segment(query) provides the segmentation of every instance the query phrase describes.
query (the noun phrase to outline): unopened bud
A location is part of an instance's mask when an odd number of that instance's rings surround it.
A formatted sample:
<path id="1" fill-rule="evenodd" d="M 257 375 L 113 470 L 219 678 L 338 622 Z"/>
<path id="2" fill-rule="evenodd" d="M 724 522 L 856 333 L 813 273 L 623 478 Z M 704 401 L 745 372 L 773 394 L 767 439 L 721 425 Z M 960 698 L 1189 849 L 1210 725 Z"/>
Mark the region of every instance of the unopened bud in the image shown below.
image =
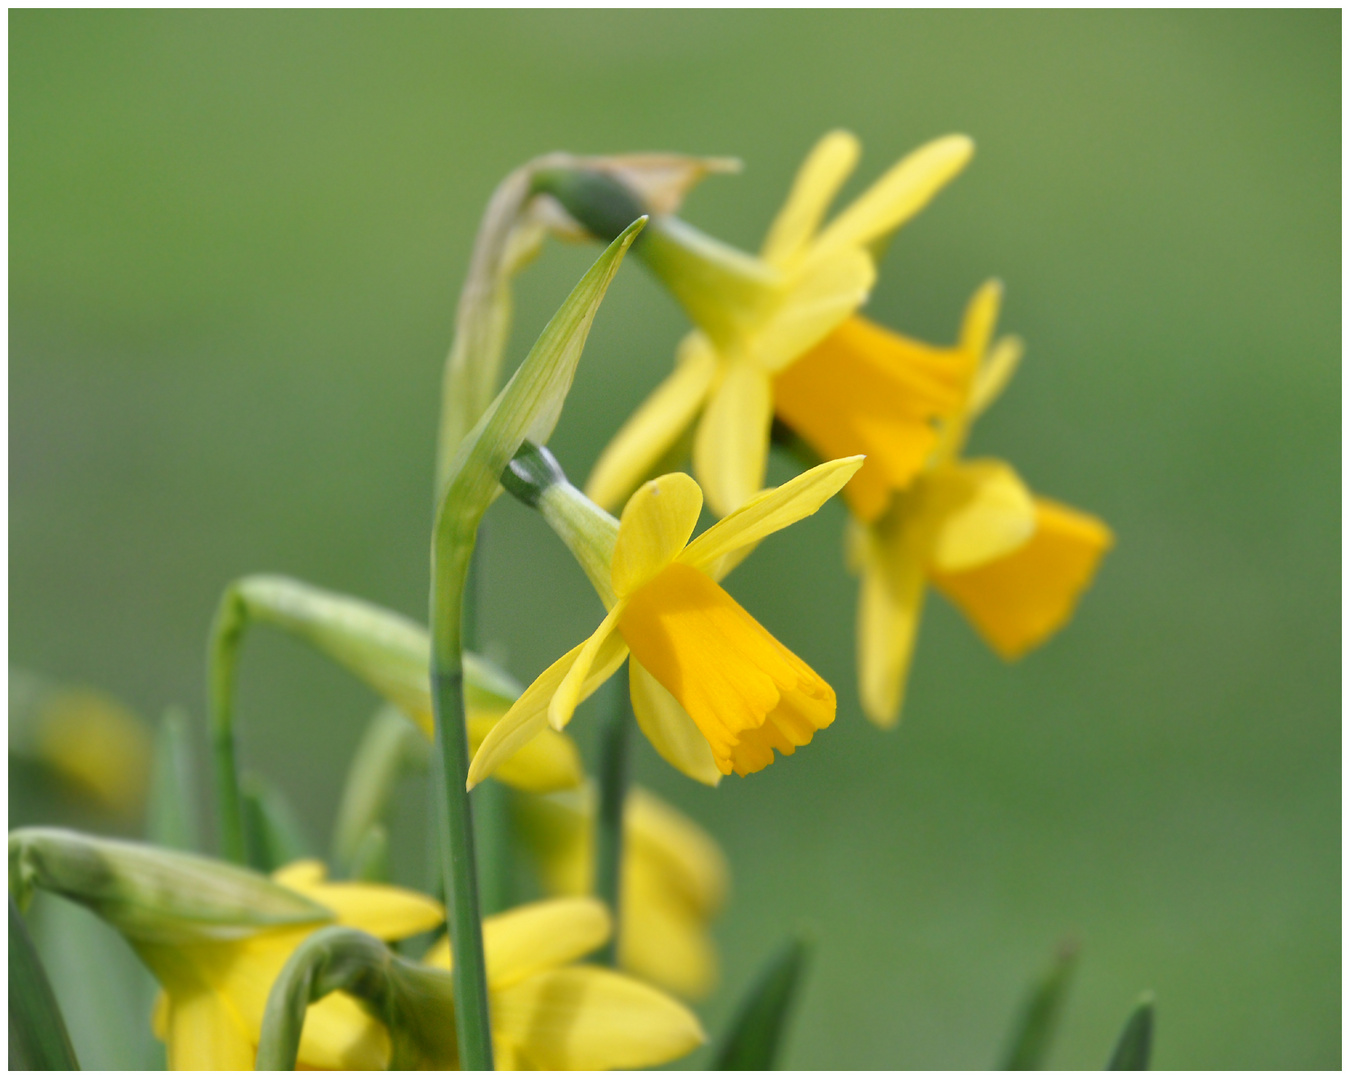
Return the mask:
<path id="1" fill-rule="evenodd" d="M 89 908 L 134 942 L 173 944 L 234 938 L 269 927 L 326 922 L 333 918 L 331 911 L 257 873 L 222 861 L 137 843 L 108 840 L 56 828 L 23 828 L 9 834 L 9 885 L 18 905 L 25 907 L 35 888 L 56 893 Z"/>

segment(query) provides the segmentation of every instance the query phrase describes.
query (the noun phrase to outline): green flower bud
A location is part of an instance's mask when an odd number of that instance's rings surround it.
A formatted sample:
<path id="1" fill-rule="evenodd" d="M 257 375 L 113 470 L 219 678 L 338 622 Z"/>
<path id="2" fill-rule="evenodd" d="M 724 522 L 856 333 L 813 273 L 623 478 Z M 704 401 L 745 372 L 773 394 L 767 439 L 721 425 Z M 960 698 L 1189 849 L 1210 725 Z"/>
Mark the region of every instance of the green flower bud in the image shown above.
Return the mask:
<path id="1" fill-rule="evenodd" d="M 229 940 L 263 928 L 322 922 L 333 918 L 329 910 L 253 871 L 216 860 L 139 843 L 108 840 L 56 828 L 23 828 L 9 834 L 9 889 L 20 907 L 26 906 L 35 888 L 60 894 L 92 910 L 134 942 L 176 944 L 210 940 Z"/>

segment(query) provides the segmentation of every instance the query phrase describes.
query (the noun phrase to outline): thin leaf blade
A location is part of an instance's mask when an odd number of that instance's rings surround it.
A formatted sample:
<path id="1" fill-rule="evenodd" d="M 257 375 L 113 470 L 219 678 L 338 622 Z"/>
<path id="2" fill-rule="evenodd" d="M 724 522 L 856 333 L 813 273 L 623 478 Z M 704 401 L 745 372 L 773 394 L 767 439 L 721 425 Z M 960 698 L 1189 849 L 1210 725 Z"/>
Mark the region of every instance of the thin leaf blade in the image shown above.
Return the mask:
<path id="1" fill-rule="evenodd" d="M 1128 1019 L 1119 1037 L 1106 1067 L 1107 1071 L 1147 1071 L 1150 1067 L 1154 1020 L 1154 997 L 1151 992 L 1143 994 Z"/>
<path id="2" fill-rule="evenodd" d="M 780 1055 L 791 1009 L 798 992 L 810 951 L 810 942 L 800 934 L 787 942 L 764 967 L 744 999 L 711 1068 L 718 1071 L 773 1070 Z"/>
<path id="3" fill-rule="evenodd" d="M 1077 942 L 1067 938 L 1060 946 L 1050 966 L 1029 991 L 1013 1029 L 1001 1068 L 1005 1070 L 1034 1070 L 1043 1068 L 1064 1006 L 1079 951 Z"/>
<path id="4" fill-rule="evenodd" d="M 9 1044 L 8 1065 L 11 1070 L 78 1070 L 79 1066 L 63 1019 L 47 976 L 12 895 L 9 899 Z"/>

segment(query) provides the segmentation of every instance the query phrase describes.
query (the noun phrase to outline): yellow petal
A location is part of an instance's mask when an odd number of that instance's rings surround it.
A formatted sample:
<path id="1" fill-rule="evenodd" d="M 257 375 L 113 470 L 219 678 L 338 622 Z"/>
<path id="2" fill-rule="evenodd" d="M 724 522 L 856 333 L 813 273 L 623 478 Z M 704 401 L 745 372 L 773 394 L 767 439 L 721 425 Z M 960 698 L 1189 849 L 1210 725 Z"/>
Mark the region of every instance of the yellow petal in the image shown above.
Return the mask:
<path id="1" fill-rule="evenodd" d="M 815 731 L 834 722 L 835 694 L 825 681 L 771 635 L 707 575 L 677 561 L 664 570 L 631 596 L 619 624 L 633 655 L 684 707 L 709 743 L 720 772 L 745 775 L 772 763 L 774 749 L 785 755 L 810 742 Z"/>
<path id="2" fill-rule="evenodd" d="M 370 1015 L 355 999 L 342 992 L 333 992 L 307 1008 L 297 1060 L 298 1068 L 310 1070 L 386 1070 L 389 1066 L 391 1047 L 387 1029 Z"/>
<path id="3" fill-rule="evenodd" d="M 146 796 L 152 741 L 144 721 L 105 695 L 83 690 L 56 690 L 40 700 L 36 739 L 36 755 L 64 776 L 98 797 L 105 804 L 123 817 L 134 817 L 140 812 Z"/>
<path id="4" fill-rule="evenodd" d="M 966 165 L 973 153 L 974 143 L 965 135 L 949 135 L 928 143 L 909 154 L 884 175 L 827 226 L 814 245 L 817 250 L 837 246 L 864 246 L 891 233 L 920 210 Z"/>
<path id="5" fill-rule="evenodd" d="M 484 945 L 489 984 L 494 992 L 516 984 L 534 975 L 585 957 L 608 941 L 612 930 L 612 920 L 604 904 L 590 897 L 574 897 L 546 900 L 521 906 L 484 920 Z"/>
<path id="6" fill-rule="evenodd" d="M 575 787 L 584 780 L 584 771 L 577 746 L 567 735 L 545 727 L 514 754 L 503 761 L 494 775 L 503 783 L 523 791 L 546 792 Z M 477 713 L 471 710 L 468 719 L 470 753 L 475 755 L 489 733 L 503 717 L 504 713 Z"/>
<path id="7" fill-rule="evenodd" d="M 863 465 L 863 457 L 856 456 L 822 463 L 780 486 L 761 493 L 740 508 L 712 526 L 686 547 L 678 556 L 679 562 L 714 575 L 720 561 L 729 554 L 757 543 L 769 535 L 813 514 L 846 484 Z"/>
<path id="8" fill-rule="evenodd" d="M 1046 499 L 1035 500 L 1036 529 L 1032 539 L 1009 554 L 960 573 L 935 573 L 932 582 L 966 614 L 994 649 L 1007 659 L 1014 659 L 1038 645 L 1068 621 L 1080 595 L 1090 583 L 1102 556 L 1114 543 L 1110 529 L 1097 518 Z"/>
<path id="9" fill-rule="evenodd" d="M 253 1070 L 256 1054 L 256 1042 L 226 998 L 210 989 L 203 987 L 193 992 L 172 995 L 169 999 L 166 1018 L 168 1069 L 173 1070 Z"/>
<path id="10" fill-rule="evenodd" d="M 861 150 L 858 138 L 847 131 L 838 130 L 827 133 L 814 147 L 796 174 L 789 196 L 770 227 L 761 251 L 764 260 L 777 266 L 787 265 L 801 255 L 814 235 L 840 188 L 856 166 Z"/>
<path id="11" fill-rule="evenodd" d="M 724 904 L 728 888 L 729 872 L 726 858 L 716 841 L 696 823 L 648 791 L 635 786 L 630 791 L 625 807 L 625 842 L 629 844 L 635 859 L 660 868 L 660 875 L 667 883 L 665 890 L 705 918 L 711 918 Z"/>
<path id="12" fill-rule="evenodd" d="M 637 724 L 656 750 L 667 762 L 691 778 L 714 787 L 720 782 L 722 775 L 715 762 L 707 741 L 679 702 L 633 658 L 629 657 L 630 694 Z"/>
<path id="13" fill-rule="evenodd" d="M 759 491 L 763 483 L 772 415 L 772 393 L 768 374 L 754 363 L 743 361 L 730 366 L 704 413 L 695 438 L 693 457 L 695 473 L 709 503 L 719 516 L 724 516 L 745 503 Z"/>
<path id="14" fill-rule="evenodd" d="M 693 478 L 683 473 L 671 473 L 645 483 L 636 491 L 623 510 L 613 556 L 611 575 L 614 591 L 620 597 L 627 595 L 674 559 L 687 543 L 697 522 L 703 499 L 702 493 Z"/>
<path id="15" fill-rule="evenodd" d="M 320 859 L 308 858 L 294 861 L 275 870 L 271 875 L 274 881 L 288 888 L 298 891 L 323 883 L 327 879 L 328 873 L 325 865 Z"/>
<path id="16" fill-rule="evenodd" d="M 983 358 L 987 350 L 997 322 L 1002 301 L 1003 285 L 998 279 L 990 279 L 979 288 L 968 303 L 963 319 L 960 335 L 960 348 L 976 358 Z"/>
<path id="17" fill-rule="evenodd" d="M 897 527 L 888 517 L 880 528 L 869 530 L 865 545 L 861 545 L 862 577 L 857 622 L 857 641 L 860 698 L 865 714 L 876 726 L 891 728 L 899 721 L 909 668 L 917 636 L 925 590 L 925 577 L 922 553 L 912 531 Z"/>
<path id="18" fill-rule="evenodd" d="M 494 993 L 541 972 L 564 965 L 592 953 L 608 940 L 612 931 L 612 920 L 604 904 L 592 897 L 574 896 L 540 901 L 519 906 L 483 920 L 484 951 L 489 987 Z M 449 970 L 454 966 L 448 937 L 442 937 L 424 957 L 424 964 Z"/>
<path id="19" fill-rule="evenodd" d="M 893 491 L 907 488 L 926 463 L 938 440 L 934 420 L 957 412 L 965 403 L 977 358 L 959 348 L 935 347 L 898 334 L 857 315 L 850 317 L 820 343 L 776 375 L 773 386 L 775 413 L 825 459 L 865 453 L 867 461 L 844 491 L 852 511 L 864 521 L 873 521 L 885 511 Z"/>
<path id="20" fill-rule="evenodd" d="M 570 720 L 577 706 L 583 698 L 588 678 L 601 655 L 611 655 L 617 647 L 612 640 L 617 637 L 617 628 L 623 605 L 621 601 L 607 615 L 595 632 L 583 643 L 572 666 L 563 677 L 548 707 L 548 721 L 557 730 L 561 730 Z"/>
<path id="21" fill-rule="evenodd" d="M 490 775 L 508 759 L 546 728 L 550 703 L 559 686 L 576 661 L 586 642 L 570 651 L 544 671 L 513 704 L 502 719 L 487 733 L 471 762 L 467 782 L 470 789 Z M 622 640 L 611 636 L 592 665 L 590 675 L 585 681 L 580 697 L 583 701 L 610 677 L 628 655 Z"/>
<path id="22" fill-rule="evenodd" d="M 315 901 L 332 911 L 338 924 L 359 929 L 387 941 L 396 941 L 434 928 L 444 921 L 444 908 L 435 898 L 395 886 L 352 882 L 328 882 L 325 864 L 316 859 L 303 859 L 288 864 L 272 874 L 273 880 Z"/>
<path id="23" fill-rule="evenodd" d="M 929 554 L 930 570 L 951 573 L 973 568 L 1014 551 L 1030 539 L 1036 527 L 1036 511 L 1032 495 L 1010 465 L 994 459 L 979 459 L 951 464 L 924 476 L 921 491 L 924 514 L 934 525 Z"/>
<path id="24" fill-rule="evenodd" d="M 634 1069 L 666 1063 L 680 1058 L 707 1040 L 695 1015 L 672 998 L 629 977 L 607 969 L 587 966 L 576 966 L 539 974 L 492 996 L 492 1012 L 495 1037 L 512 1045 L 522 1066 L 537 1069 Z"/>
<path id="25" fill-rule="evenodd" d="M 711 990 L 717 979 L 717 956 L 708 932 L 706 919 L 670 891 L 670 880 L 649 860 L 626 856 L 624 865 L 622 903 L 623 919 L 618 950 L 619 964 L 624 970 L 663 987 L 687 999 L 701 998 Z"/>
<path id="26" fill-rule="evenodd" d="M 395 886 L 352 882 L 337 882 L 310 886 L 296 890 L 335 911 L 338 924 L 362 930 L 385 941 L 398 941 L 435 928 L 445 921 L 444 910 L 440 903 L 428 896 Z"/>
<path id="27" fill-rule="evenodd" d="M 191 1005 L 195 1015 L 190 1023 L 211 1028 L 214 1024 L 222 1034 L 230 1030 L 214 1012 L 231 1020 L 249 1044 L 250 1069 L 270 988 L 290 955 L 317 927 L 311 926 L 256 934 L 238 940 L 180 947 L 165 946 L 137 949 L 169 992 L 170 1006 L 169 1024 L 171 1056 L 175 1051 L 182 1006 Z M 203 991 L 208 987 L 215 1004 L 203 1000 Z M 210 1067 L 201 1064 L 170 1067 Z"/>
<path id="28" fill-rule="evenodd" d="M 998 340 L 981 366 L 976 377 L 967 411 L 971 419 L 980 415 L 1000 396 L 1015 373 L 1024 352 L 1024 344 L 1020 338 L 1009 335 Z"/>
<path id="29" fill-rule="evenodd" d="M 678 351 L 676 370 L 664 380 L 622 427 L 602 453 L 586 482 L 585 492 L 595 502 L 611 512 L 621 506 L 632 492 L 656 467 L 692 424 L 708 398 L 718 367 L 717 357 L 706 337 L 696 331 L 686 336 Z"/>
<path id="30" fill-rule="evenodd" d="M 844 247 L 811 259 L 795 279 L 772 315 L 754 337 L 753 348 L 754 361 L 771 371 L 779 371 L 820 342 L 865 303 L 876 276 L 875 266 L 870 256 L 860 248 Z"/>
<path id="31" fill-rule="evenodd" d="M 169 998 L 166 992 L 161 989 L 157 994 L 152 1006 L 151 1019 L 152 1033 L 162 1042 L 167 1040 L 169 1029 L 170 1009 Z"/>

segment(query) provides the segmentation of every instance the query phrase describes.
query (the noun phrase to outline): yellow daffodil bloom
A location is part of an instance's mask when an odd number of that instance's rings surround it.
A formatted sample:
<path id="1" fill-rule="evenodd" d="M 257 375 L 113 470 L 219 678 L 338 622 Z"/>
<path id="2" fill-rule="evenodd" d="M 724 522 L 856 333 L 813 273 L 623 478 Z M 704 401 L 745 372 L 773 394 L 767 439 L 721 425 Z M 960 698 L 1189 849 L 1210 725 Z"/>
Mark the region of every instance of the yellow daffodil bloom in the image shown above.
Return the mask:
<path id="1" fill-rule="evenodd" d="M 999 655 L 1012 660 L 1042 642 L 1066 622 L 1113 539 L 1110 529 L 1097 518 L 1032 494 L 1008 464 L 992 459 L 963 460 L 960 456 L 971 423 L 1001 393 L 1021 357 L 1021 342 L 1008 336 L 990 345 L 1001 299 L 1001 286 L 991 281 L 969 303 L 956 347 L 926 346 L 856 317 L 778 377 L 776 395 L 781 417 L 820 454 L 867 453 L 867 463 L 843 492 L 855 520 L 850 548 L 862 581 L 858 626 L 860 693 L 868 717 L 885 727 L 897 722 L 927 583 L 955 602 Z"/>
<path id="2" fill-rule="evenodd" d="M 685 1007 L 667 995 L 631 977 L 606 968 L 576 963 L 608 941 L 612 923 L 604 905 L 590 898 L 568 898 L 523 905 L 482 921 L 496 1068 L 500 1070 L 636 1069 L 670 1062 L 686 1055 L 707 1039 L 696 1017 Z M 448 969 L 452 965 L 449 941 L 443 938 L 424 959 L 427 964 Z"/>
<path id="3" fill-rule="evenodd" d="M 964 167 L 974 149 L 967 136 L 947 136 L 924 145 L 898 163 L 822 228 L 825 214 L 858 160 L 861 146 L 852 134 L 835 130 L 820 140 L 799 171 L 787 200 L 770 229 L 758 259 L 730 250 L 671 218 L 655 218 L 636 250 L 675 294 L 698 327 L 678 348 L 676 370 L 643 404 L 602 454 L 586 485 L 587 495 L 608 509 L 618 506 L 697 421 L 693 450 L 693 469 L 712 507 L 723 516 L 744 504 L 762 488 L 775 400 L 775 377 L 841 325 L 865 302 L 876 275 L 872 251 L 919 210 Z"/>
<path id="4" fill-rule="evenodd" d="M 223 940 L 153 943 L 137 941 L 137 950 L 164 988 L 154 1012 L 155 1034 L 167 1043 L 169 1069 L 253 1070 L 269 989 L 290 955 L 324 921 L 248 932 Z M 445 920 L 442 906 L 430 897 L 388 885 L 327 882 L 322 864 L 304 860 L 276 871 L 273 880 L 331 910 L 335 924 L 361 929 L 386 941 L 397 941 L 435 928 Z M 300 1049 L 298 1067 L 316 1069 L 383 1069 L 391 1054 L 388 1033 L 353 998 L 337 991 L 308 1008 Z"/>
<path id="5" fill-rule="evenodd" d="M 704 997 L 717 982 L 717 958 L 708 927 L 725 902 L 729 874 L 726 859 L 715 840 L 695 823 L 651 793 L 634 787 L 625 801 L 618 962 L 625 970 L 689 999 Z M 536 858 L 545 890 L 552 895 L 577 896 L 591 893 L 595 875 L 594 792 L 590 788 L 546 795 L 519 797 L 517 805 L 525 839 Z"/>
<path id="6" fill-rule="evenodd" d="M 771 764 L 774 750 L 788 755 L 835 719 L 835 692 L 820 676 L 773 637 L 716 583 L 745 553 L 765 537 L 813 513 L 858 470 L 860 457 L 824 463 L 778 488 L 763 492 L 689 543 L 702 505 L 702 493 L 692 478 L 676 472 L 648 482 L 633 495 L 622 513 L 611 563 L 606 616 L 594 634 L 544 671 L 486 736 L 470 767 L 468 781 L 472 787 L 548 723 L 559 729 L 569 721 L 575 709 L 629 658 L 631 696 L 637 723 L 664 758 L 691 777 L 710 784 L 733 771 L 742 776 Z"/>

